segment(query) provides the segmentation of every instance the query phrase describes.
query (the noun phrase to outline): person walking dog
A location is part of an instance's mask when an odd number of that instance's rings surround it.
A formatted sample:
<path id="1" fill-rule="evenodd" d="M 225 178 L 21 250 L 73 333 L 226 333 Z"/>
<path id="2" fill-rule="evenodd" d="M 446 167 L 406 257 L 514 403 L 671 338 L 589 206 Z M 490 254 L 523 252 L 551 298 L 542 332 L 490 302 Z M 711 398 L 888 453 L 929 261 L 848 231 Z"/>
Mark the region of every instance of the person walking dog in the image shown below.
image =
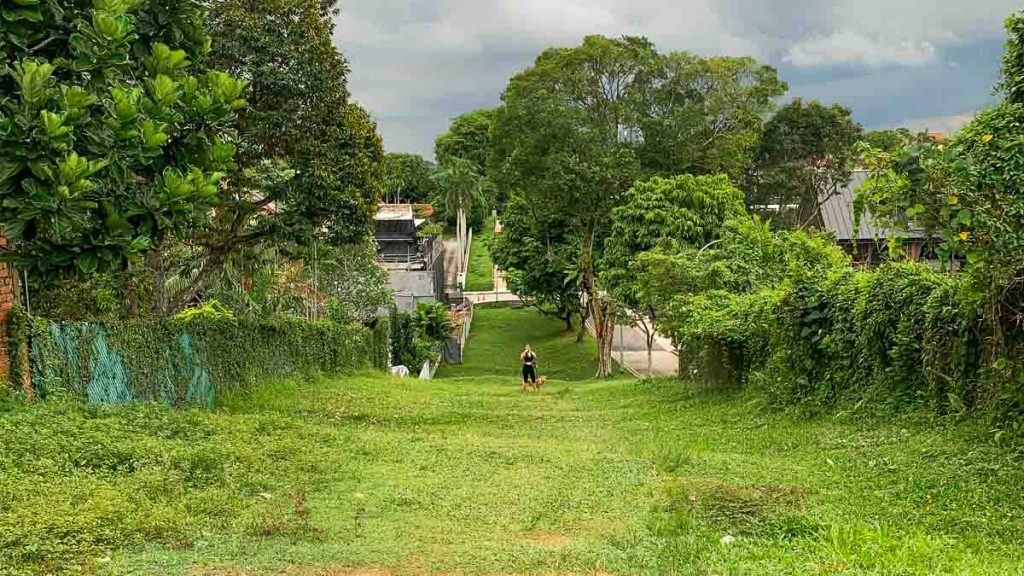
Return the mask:
<path id="1" fill-rule="evenodd" d="M 523 364 L 522 369 L 522 387 L 525 392 L 529 384 L 536 384 L 537 380 L 537 356 L 532 349 L 530 345 L 526 345 L 525 349 L 521 355 L 521 359 Z"/>

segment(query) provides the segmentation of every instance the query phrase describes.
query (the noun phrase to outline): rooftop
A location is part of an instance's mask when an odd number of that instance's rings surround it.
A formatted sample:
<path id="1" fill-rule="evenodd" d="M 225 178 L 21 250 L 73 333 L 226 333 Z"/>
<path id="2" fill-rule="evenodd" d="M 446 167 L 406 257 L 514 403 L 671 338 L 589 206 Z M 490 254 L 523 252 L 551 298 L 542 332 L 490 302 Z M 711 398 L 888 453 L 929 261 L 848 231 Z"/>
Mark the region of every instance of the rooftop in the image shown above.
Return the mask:
<path id="1" fill-rule="evenodd" d="M 382 204 L 379 208 L 375 219 L 379 221 L 396 220 L 415 220 L 412 204 Z"/>
<path id="2" fill-rule="evenodd" d="M 873 216 L 866 211 L 861 216 L 859 228 L 854 227 L 854 201 L 856 192 L 863 184 L 869 175 L 866 171 L 858 170 L 853 173 L 849 185 L 841 189 L 838 194 L 825 199 L 821 207 L 822 223 L 825 229 L 834 233 L 838 241 L 853 242 L 859 240 L 884 240 L 897 235 L 913 239 L 919 239 L 923 237 L 923 232 L 907 229 L 899 230 L 882 228 L 875 225 Z"/>

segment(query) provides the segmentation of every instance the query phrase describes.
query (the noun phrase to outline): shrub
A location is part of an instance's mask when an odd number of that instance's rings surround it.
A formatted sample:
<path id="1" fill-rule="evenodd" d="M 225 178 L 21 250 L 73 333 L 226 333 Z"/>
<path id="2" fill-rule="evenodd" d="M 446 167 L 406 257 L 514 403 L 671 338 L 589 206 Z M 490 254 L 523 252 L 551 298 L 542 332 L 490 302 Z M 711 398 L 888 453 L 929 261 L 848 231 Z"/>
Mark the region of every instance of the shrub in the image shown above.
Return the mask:
<path id="1" fill-rule="evenodd" d="M 393 309 L 390 318 L 392 364 L 405 366 L 411 369 L 419 369 L 426 361 L 439 362 L 442 355 L 444 342 L 448 339 L 452 329 L 450 314 L 442 303 L 419 303 L 415 315 Z"/>
<path id="2" fill-rule="evenodd" d="M 773 406 L 781 407 L 797 406 L 830 409 L 845 405 L 868 403 L 899 410 L 928 408 L 939 414 L 990 414 L 1002 425 L 1015 428 L 1024 413 L 1024 364 L 1016 353 L 999 355 L 994 344 L 985 337 L 984 300 L 972 274 L 949 275 L 920 264 L 892 263 L 872 272 L 838 268 L 827 274 L 811 273 L 789 277 L 779 288 L 740 295 L 724 292 L 709 292 L 675 301 L 671 311 L 671 326 L 679 345 L 681 374 L 690 379 L 713 383 L 751 383 Z M 1007 350 L 1024 351 L 1024 329 L 1007 330 Z"/>
<path id="3" fill-rule="evenodd" d="M 15 324 L 19 332 L 12 340 L 11 354 L 28 354 L 33 382 L 41 396 L 65 393 L 99 403 L 157 402 L 173 405 L 212 405 L 215 392 L 239 389 L 269 378 L 292 376 L 309 377 L 322 372 L 337 372 L 383 366 L 388 345 L 364 326 L 285 319 L 269 322 L 238 320 L 216 313 L 211 316 L 200 311 L 188 314 L 188 319 L 134 319 L 96 323 L 52 322 L 44 319 L 19 317 L 23 320 Z"/>

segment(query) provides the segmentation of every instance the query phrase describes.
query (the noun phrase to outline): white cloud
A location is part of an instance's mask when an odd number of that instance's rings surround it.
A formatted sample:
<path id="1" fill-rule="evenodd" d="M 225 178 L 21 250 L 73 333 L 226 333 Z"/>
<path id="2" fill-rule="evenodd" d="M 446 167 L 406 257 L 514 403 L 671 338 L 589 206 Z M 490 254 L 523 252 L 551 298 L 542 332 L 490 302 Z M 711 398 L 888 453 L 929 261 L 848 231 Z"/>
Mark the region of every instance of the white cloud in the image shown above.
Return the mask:
<path id="1" fill-rule="evenodd" d="M 977 0 L 967 9 L 962 0 L 341 0 L 336 43 L 351 62 L 350 88 L 354 97 L 376 114 L 388 149 L 431 154 L 433 138 L 454 116 L 477 107 L 495 106 L 510 76 L 530 66 L 538 54 L 549 46 L 574 46 L 587 34 L 648 36 L 662 51 L 686 50 L 705 55 L 749 55 L 782 68 L 796 96 L 820 97 L 850 105 L 863 123 L 872 125 L 919 114 L 933 116 L 985 105 L 998 63 L 998 54 L 977 49 L 983 41 L 995 46 L 1003 34 L 1001 20 L 1019 6 L 1020 0 Z M 961 66 L 955 69 L 941 62 L 955 59 Z"/>
<path id="2" fill-rule="evenodd" d="M 821 35 L 812 37 L 790 46 L 783 58 L 784 61 L 800 68 L 806 68 L 839 65 L 861 65 L 875 68 L 894 65 L 905 66 L 921 65 L 931 62 L 936 56 L 937 52 L 935 46 L 929 42 L 905 40 L 901 41 L 894 41 L 871 37 L 849 29 L 840 29 L 827 36 Z"/>
<path id="3" fill-rule="evenodd" d="M 934 116 L 910 119 L 900 124 L 914 131 L 940 132 L 950 135 L 954 134 L 959 131 L 971 121 L 977 112 L 965 112 L 956 114 L 940 116 Z"/>

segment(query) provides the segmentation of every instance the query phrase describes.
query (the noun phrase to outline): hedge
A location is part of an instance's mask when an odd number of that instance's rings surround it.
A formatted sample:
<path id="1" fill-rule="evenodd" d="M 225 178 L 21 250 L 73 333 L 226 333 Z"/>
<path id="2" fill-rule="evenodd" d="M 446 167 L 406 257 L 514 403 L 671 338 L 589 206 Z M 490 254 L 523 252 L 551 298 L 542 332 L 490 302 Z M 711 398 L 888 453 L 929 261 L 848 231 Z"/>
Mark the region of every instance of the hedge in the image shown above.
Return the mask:
<path id="1" fill-rule="evenodd" d="M 1012 422 L 1024 414 L 1024 330 L 1014 325 L 1004 326 L 1004 341 L 997 346 L 991 337 L 992 328 L 984 319 L 984 301 L 971 276 L 944 274 L 920 264 L 889 264 L 876 271 L 844 270 L 821 276 L 809 276 L 790 281 L 777 290 L 744 295 L 711 294 L 689 299 L 685 307 L 691 323 L 677 334 L 682 374 L 691 379 L 721 384 L 750 383 L 777 406 L 814 405 L 826 407 L 865 402 L 912 409 L 928 407 L 938 413 L 988 413 Z"/>
<path id="2" fill-rule="evenodd" d="M 193 405 L 212 407 L 215 393 L 243 389 L 266 379 L 375 368 L 386 369 L 389 352 L 387 319 L 381 320 L 374 328 L 297 320 L 264 322 L 224 319 L 203 319 L 186 322 L 170 319 L 136 319 L 90 323 L 58 322 L 16 315 L 10 340 L 12 359 L 28 354 L 33 385 L 40 396 L 64 392 L 98 403 L 161 402 L 174 406 Z M 21 366 L 12 362 L 11 381 L 19 381 Z"/>

